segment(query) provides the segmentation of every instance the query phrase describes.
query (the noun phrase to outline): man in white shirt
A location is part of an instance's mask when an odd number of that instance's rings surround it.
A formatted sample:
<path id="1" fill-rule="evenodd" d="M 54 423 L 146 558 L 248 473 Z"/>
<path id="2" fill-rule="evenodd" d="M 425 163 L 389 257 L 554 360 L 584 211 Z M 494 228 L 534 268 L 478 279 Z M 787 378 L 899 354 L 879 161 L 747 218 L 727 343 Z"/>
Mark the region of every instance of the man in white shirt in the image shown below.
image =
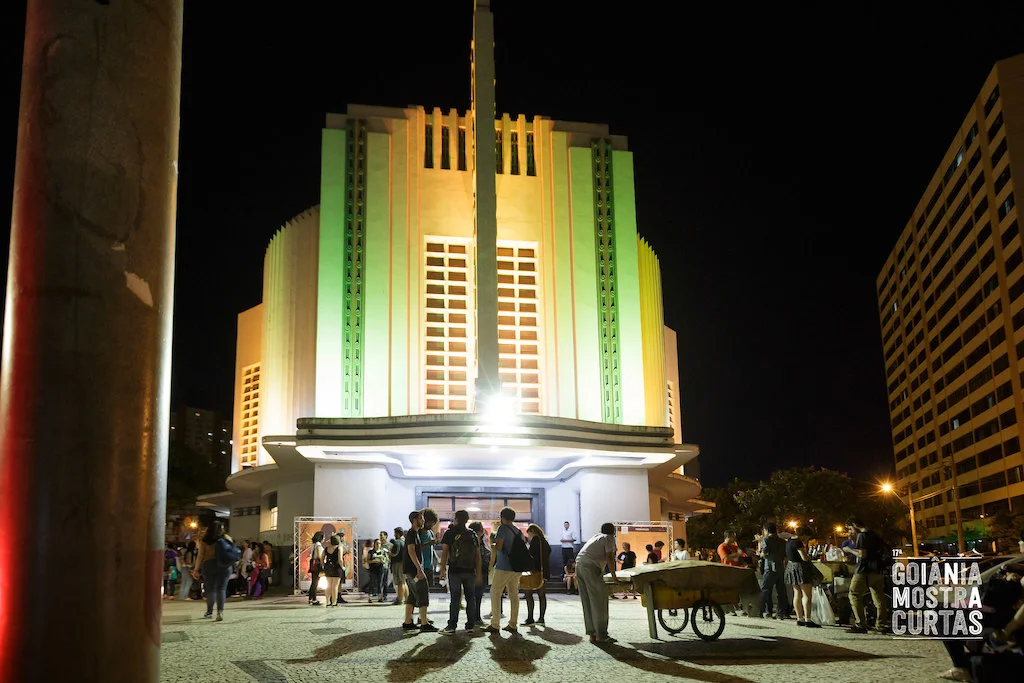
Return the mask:
<path id="1" fill-rule="evenodd" d="M 599 534 L 595 535 L 584 544 L 577 557 L 577 579 L 583 612 L 586 632 L 590 637 L 591 642 L 600 643 L 614 641 L 608 634 L 608 605 L 609 595 L 604 580 L 604 566 L 610 567 L 612 579 L 616 581 L 616 568 L 615 553 L 617 549 L 614 524 L 604 523 Z"/>
<path id="2" fill-rule="evenodd" d="M 563 561 L 563 579 L 565 570 L 573 560 L 575 552 L 574 545 L 577 540 L 571 528 L 569 521 L 564 521 L 564 529 L 561 536 L 561 549 Z"/>

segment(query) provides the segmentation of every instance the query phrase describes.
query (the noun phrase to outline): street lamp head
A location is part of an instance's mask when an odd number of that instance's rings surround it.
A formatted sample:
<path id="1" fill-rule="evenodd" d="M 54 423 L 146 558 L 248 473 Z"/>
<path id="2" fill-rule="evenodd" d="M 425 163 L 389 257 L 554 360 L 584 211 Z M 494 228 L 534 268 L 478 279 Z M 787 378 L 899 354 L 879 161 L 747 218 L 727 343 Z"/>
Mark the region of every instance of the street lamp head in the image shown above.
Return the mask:
<path id="1" fill-rule="evenodd" d="M 792 520 L 788 522 L 788 526 L 792 528 L 796 528 L 797 524 L 798 523 L 794 520 Z"/>
<path id="2" fill-rule="evenodd" d="M 880 487 L 881 491 L 885 493 L 889 493 L 893 491 L 893 485 L 889 482 L 883 482 Z"/>
<path id="3" fill-rule="evenodd" d="M 841 533 L 844 531 L 844 527 L 841 525 L 836 525 L 835 528 L 835 532 L 837 533 Z"/>

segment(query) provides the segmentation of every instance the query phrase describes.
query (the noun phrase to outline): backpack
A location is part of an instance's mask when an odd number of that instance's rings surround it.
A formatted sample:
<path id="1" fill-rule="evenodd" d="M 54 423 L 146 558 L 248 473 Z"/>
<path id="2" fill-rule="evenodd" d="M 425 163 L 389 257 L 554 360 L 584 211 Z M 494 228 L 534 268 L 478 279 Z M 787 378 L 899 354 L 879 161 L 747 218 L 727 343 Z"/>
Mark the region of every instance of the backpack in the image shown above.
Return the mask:
<path id="1" fill-rule="evenodd" d="M 516 527 L 515 532 L 515 537 L 511 549 L 506 550 L 510 563 L 512 572 L 525 572 L 534 570 L 533 559 L 525 542 L 525 538 L 520 530 Z"/>
<path id="2" fill-rule="evenodd" d="M 476 570 L 477 544 L 476 532 L 467 528 L 455 530 L 452 546 L 450 547 L 449 565 L 452 569 L 459 570 Z"/>
<path id="3" fill-rule="evenodd" d="M 241 557 L 241 552 L 240 548 L 236 546 L 225 538 L 221 537 L 215 542 L 215 558 L 218 565 L 223 568 L 229 567 L 236 563 Z"/>
<path id="4" fill-rule="evenodd" d="M 894 562 L 891 548 L 881 536 L 870 530 L 864 534 L 867 538 L 867 555 L 865 559 L 867 571 L 871 573 L 879 573 L 883 574 L 888 572 Z"/>

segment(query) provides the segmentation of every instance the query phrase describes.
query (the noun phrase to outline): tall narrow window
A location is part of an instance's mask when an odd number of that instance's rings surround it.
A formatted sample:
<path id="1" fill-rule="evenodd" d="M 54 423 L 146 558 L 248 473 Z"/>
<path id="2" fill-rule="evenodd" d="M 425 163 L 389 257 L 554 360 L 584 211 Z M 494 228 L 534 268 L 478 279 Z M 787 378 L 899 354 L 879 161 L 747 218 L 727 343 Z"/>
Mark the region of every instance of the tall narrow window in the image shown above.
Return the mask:
<path id="1" fill-rule="evenodd" d="M 499 242 L 497 246 L 498 284 L 498 305 L 499 369 L 503 390 L 516 397 L 520 413 L 539 414 L 541 410 L 540 360 L 538 277 L 538 263 L 535 243 L 515 243 Z"/>
<path id="2" fill-rule="evenodd" d="M 425 250 L 426 260 L 425 278 L 426 294 L 424 313 L 425 366 L 424 403 L 426 413 L 467 412 L 470 407 L 469 399 L 474 376 L 473 365 L 475 357 L 473 346 L 474 332 L 472 284 L 473 275 L 466 243 L 429 237 Z"/>
<path id="3" fill-rule="evenodd" d="M 519 154 L 519 149 L 518 132 L 512 131 L 510 137 L 510 171 L 512 175 L 520 175 Z"/>
<path id="4" fill-rule="evenodd" d="M 433 128 L 432 124 L 428 123 L 425 126 L 424 153 L 424 168 L 433 168 Z"/>
<path id="5" fill-rule="evenodd" d="M 239 461 L 241 467 L 249 467 L 258 465 L 259 413 L 260 363 L 244 367 L 242 383 L 242 403 L 241 414 L 242 424 L 240 432 Z"/>
<path id="6" fill-rule="evenodd" d="M 496 126 L 495 137 L 495 147 L 496 169 L 497 174 L 503 174 L 503 141 L 502 130 Z"/>
<path id="7" fill-rule="evenodd" d="M 463 171 L 467 170 L 466 130 L 463 126 L 458 129 L 458 156 L 457 160 L 458 166 L 458 170 Z"/>
<path id="8" fill-rule="evenodd" d="M 450 138 L 449 127 L 446 125 L 442 125 L 441 132 L 441 168 L 447 170 L 451 169 L 450 158 Z"/>
<path id="9" fill-rule="evenodd" d="M 534 132 L 527 132 L 527 155 L 526 159 L 527 167 L 527 176 L 536 176 L 535 150 L 534 141 Z"/>

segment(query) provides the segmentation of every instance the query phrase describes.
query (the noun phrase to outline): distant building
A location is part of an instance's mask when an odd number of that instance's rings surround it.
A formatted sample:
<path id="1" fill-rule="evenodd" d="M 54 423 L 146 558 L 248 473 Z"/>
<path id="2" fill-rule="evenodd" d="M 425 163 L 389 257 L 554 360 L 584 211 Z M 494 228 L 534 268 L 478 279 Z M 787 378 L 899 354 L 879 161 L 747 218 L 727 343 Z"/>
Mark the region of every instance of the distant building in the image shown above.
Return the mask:
<path id="1" fill-rule="evenodd" d="M 170 440 L 183 445 L 207 458 L 209 462 L 227 472 L 229 471 L 231 455 L 232 421 L 225 418 L 221 412 L 183 405 L 172 411 L 170 419 Z"/>
<path id="2" fill-rule="evenodd" d="M 700 449 L 683 441 L 675 332 L 664 326 L 660 263 L 651 246 L 638 234 L 633 159 L 625 137 L 611 134 L 607 125 L 494 115 L 491 16 L 482 0 L 478 5 L 473 66 L 475 108 L 467 112 L 349 106 L 346 114 L 328 114 L 322 136 L 320 203 L 292 220 L 272 239 L 264 260 L 263 303 L 238 315 L 233 458 L 225 492 L 201 497 L 204 504 L 230 510 L 235 535 L 290 544 L 294 516 L 356 516 L 358 535 L 367 537 L 406 523 L 409 510 L 432 505 L 444 523 L 461 507 L 480 520 L 495 521 L 502 506 L 514 506 L 520 521 L 538 523 L 556 537 L 567 519 L 583 540 L 607 521 L 672 520 L 676 535 L 685 535 L 685 517 L 706 509 L 699 482 L 686 475 Z"/>
<path id="3" fill-rule="evenodd" d="M 1015 194 L 1015 178 L 1024 177 L 1024 55 L 995 63 L 876 281 L 897 480 L 911 495 L 918 523 L 926 526 L 931 541 L 955 539 L 958 500 L 967 540 L 985 535 L 984 520 L 1000 511 L 1024 512 L 1024 462 L 1021 451 L 1024 344 L 1024 262 Z"/>

